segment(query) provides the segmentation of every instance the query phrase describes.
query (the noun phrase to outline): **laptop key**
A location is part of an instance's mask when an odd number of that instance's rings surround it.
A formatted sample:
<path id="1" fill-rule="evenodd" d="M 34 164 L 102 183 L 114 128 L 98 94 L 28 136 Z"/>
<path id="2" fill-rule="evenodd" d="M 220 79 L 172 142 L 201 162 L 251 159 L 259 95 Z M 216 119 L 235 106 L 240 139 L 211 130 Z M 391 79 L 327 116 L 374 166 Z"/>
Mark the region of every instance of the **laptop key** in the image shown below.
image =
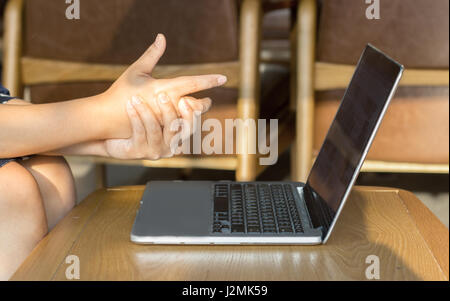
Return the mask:
<path id="1" fill-rule="evenodd" d="M 245 232 L 245 228 L 243 224 L 241 225 L 232 225 L 231 230 L 232 233 L 243 233 Z"/>

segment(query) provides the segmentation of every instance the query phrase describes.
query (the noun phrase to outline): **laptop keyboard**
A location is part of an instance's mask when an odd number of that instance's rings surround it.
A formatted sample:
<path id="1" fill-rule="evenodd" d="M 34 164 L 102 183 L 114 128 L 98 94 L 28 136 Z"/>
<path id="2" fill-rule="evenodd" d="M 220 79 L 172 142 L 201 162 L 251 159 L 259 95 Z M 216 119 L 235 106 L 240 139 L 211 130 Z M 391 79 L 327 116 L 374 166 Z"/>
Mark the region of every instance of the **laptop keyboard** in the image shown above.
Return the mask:
<path id="1" fill-rule="evenodd" d="M 303 233 L 303 228 L 299 213 L 295 202 L 292 185 L 286 184 L 245 184 L 233 183 L 231 184 L 222 183 L 214 185 L 214 214 L 213 233 L 234 234 L 255 233 Z"/>

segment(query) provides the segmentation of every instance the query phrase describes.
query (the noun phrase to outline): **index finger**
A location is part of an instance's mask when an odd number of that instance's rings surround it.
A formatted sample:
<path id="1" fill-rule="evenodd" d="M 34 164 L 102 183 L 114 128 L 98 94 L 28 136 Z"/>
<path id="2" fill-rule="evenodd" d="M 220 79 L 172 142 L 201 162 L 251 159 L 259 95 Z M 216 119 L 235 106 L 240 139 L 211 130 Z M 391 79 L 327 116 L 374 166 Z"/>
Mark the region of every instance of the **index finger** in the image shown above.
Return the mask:
<path id="1" fill-rule="evenodd" d="M 211 75 L 187 76 L 183 76 L 172 79 L 164 80 L 160 88 L 166 91 L 170 91 L 180 97 L 186 95 L 216 87 L 220 86 L 226 83 L 227 79 L 224 75 L 213 74 Z"/>

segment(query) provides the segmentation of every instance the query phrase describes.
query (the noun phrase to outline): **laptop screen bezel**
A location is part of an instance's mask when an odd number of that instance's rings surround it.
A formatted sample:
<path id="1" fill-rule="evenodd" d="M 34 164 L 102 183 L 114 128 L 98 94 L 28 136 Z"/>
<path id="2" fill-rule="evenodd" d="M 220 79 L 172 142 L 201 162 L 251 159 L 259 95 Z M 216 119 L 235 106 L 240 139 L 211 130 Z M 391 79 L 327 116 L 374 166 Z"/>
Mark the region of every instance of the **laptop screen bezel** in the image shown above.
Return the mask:
<path id="1" fill-rule="evenodd" d="M 368 44 L 365 49 L 363 53 L 359 59 L 358 63 L 349 85 L 346 90 L 342 99 L 343 100 L 347 95 L 349 88 L 351 84 L 354 80 L 356 76 L 356 71 L 360 65 L 368 48 L 371 48 L 384 56 L 389 60 L 394 63 L 399 67 L 399 71 L 393 86 L 390 92 L 387 100 L 378 118 L 374 128 L 367 143 L 360 159 L 354 171 L 353 175 L 347 188 L 343 196 L 340 201 L 338 208 L 331 222 L 330 226 L 325 229 L 327 231 L 323 235 L 323 243 L 327 242 L 346 202 L 351 191 L 358 176 L 365 159 L 378 130 L 380 126 L 382 120 L 397 89 L 404 70 L 404 66 L 400 64 L 388 56 L 372 45 Z M 332 127 L 336 120 L 339 111 L 342 105 L 342 100 L 331 125 L 329 128 L 328 132 Z M 309 188 L 310 191 L 314 192 L 314 190 L 309 184 L 309 178 L 311 174 L 312 170 L 311 170 L 304 188 Z M 323 144 L 321 148 L 322 151 Z"/>

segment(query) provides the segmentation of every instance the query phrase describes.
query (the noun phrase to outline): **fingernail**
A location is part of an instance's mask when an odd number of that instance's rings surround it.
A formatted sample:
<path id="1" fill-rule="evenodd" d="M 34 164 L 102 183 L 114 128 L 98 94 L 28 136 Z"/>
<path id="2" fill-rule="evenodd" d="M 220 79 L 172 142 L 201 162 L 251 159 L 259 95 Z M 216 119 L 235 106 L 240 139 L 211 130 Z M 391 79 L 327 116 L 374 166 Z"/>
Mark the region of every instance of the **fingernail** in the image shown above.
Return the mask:
<path id="1" fill-rule="evenodd" d="M 165 104 L 169 102 L 169 100 L 168 96 L 164 93 L 161 93 L 158 95 L 158 99 L 160 103 Z"/>
<path id="2" fill-rule="evenodd" d="M 184 98 L 180 100 L 179 105 L 180 110 L 182 110 L 187 111 L 188 109 L 188 105 L 185 99 Z"/>
<path id="3" fill-rule="evenodd" d="M 136 96 L 132 96 L 132 101 L 134 105 L 140 105 L 142 102 L 139 97 Z"/>
<path id="4" fill-rule="evenodd" d="M 227 82 L 227 77 L 222 75 L 220 75 L 217 80 L 219 85 L 223 85 L 224 84 Z"/>
<path id="5" fill-rule="evenodd" d="M 127 110 L 133 110 L 133 106 L 131 100 L 127 101 L 126 108 L 127 106 Z"/>
<path id="6" fill-rule="evenodd" d="M 159 47 L 160 46 L 162 46 L 162 34 L 158 34 L 155 40 L 155 45 Z"/>

